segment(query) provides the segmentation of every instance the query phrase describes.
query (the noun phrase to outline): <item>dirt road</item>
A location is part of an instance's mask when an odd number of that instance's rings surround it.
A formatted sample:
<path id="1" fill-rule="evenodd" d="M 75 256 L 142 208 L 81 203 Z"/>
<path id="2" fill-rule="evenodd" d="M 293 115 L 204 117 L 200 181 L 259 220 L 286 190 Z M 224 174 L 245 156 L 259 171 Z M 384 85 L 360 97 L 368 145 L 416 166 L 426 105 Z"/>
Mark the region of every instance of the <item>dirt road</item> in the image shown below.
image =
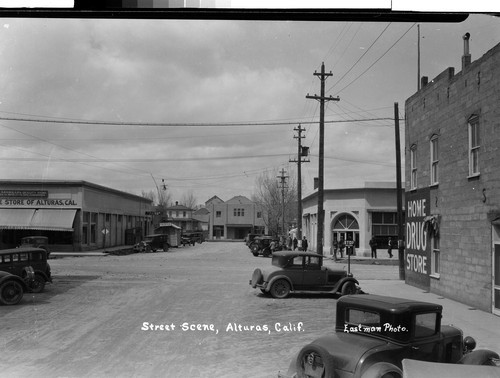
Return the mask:
<path id="1" fill-rule="evenodd" d="M 93 257 L 72 257 L 50 260 L 54 282 L 41 294 L 26 294 L 19 306 L 0 306 L 1 335 L 0 376 L 75 377 L 276 377 L 278 371 L 287 369 L 292 357 L 304 344 L 334 328 L 336 298 L 330 295 L 314 296 L 296 296 L 283 300 L 272 299 L 251 288 L 248 283 L 254 268 L 270 266 L 270 259 L 253 257 L 244 243 L 205 243 L 161 253 Z M 397 279 L 397 267 L 378 267 L 387 270 L 383 277 Z M 370 267 L 358 273 L 373 278 Z"/>

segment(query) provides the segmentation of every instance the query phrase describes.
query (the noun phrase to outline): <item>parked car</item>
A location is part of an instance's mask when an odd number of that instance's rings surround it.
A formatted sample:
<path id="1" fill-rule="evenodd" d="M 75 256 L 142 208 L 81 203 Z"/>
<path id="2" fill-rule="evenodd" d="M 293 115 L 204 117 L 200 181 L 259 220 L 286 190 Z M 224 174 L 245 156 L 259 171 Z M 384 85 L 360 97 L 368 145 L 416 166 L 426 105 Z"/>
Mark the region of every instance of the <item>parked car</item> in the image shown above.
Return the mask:
<path id="1" fill-rule="evenodd" d="M 165 253 L 170 248 L 169 235 L 167 234 L 151 234 L 146 236 L 144 240 L 136 244 L 135 244 L 133 248 L 135 252 L 144 252 L 148 253 L 151 252 L 155 252 L 161 248 Z"/>
<path id="2" fill-rule="evenodd" d="M 292 292 L 303 292 L 340 293 L 341 295 L 354 294 L 360 292 L 359 282 L 344 270 L 335 270 L 323 266 L 323 256 L 319 254 L 299 251 L 281 251 L 273 253 L 272 260 L 272 266 L 267 269 L 262 269 L 258 268 L 254 270 L 250 284 L 253 288 L 258 288 L 265 294 L 270 294 L 275 298 L 285 298 Z"/>
<path id="3" fill-rule="evenodd" d="M 261 234 L 250 233 L 244 238 L 244 242 L 250 249 L 250 246 L 254 239 L 259 236 L 264 236 Z"/>
<path id="4" fill-rule="evenodd" d="M 271 246 L 271 242 L 274 241 L 275 243 L 275 251 L 281 250 L 281 246 L 279 242 L 279 238 L 277 238 L 270 236 L 256 236 L 250 244 L 249 246 L 251 253 L 255 256 L 263 255 L 264 257 L 268 257 L 272 255 Z"/>
<path id="5" fill-rule="evenodd" d="M 412 300 L 367 294 L 355 296 L 351 295 L 340 298 L 337 302 L 335 333 L 329 333 L 304 346 L 292 361 L 286 375 L 278 373 L 278 377 L 323 377 L 327 378 L 340 377 L 387 377 L 402 378 L 402 360 L 407 359 L 453 364 L 478 365 L 494 365 L 499 357 L 497 353 L 487 350 L 474 350 L 476 343 L 472 337 L 463 337 L 462 331 L 458 327 L 441 325 L 442 305 Z"/>
<path id="6" fill-rule="evenodd" d="M 18 276 L 5 271 L 0 271 L 0 303 L 6 305 L 14 305 L 19 303 L 22 299 L 25 292 L 29 291 L 34 281 L 35 274 L 33 269 L 30 267 L 26 267 L 23 269 L 24 273 L 22 279 Z"/>
<path id="7" fill-rule="evenodd" d="M 29 288 L 31 292 L 38 293 L 43 291 L 47 282 L 52 282 L 51 271 L 50 266 L 47 260 L 47 253 L 43 248 L 22 247 L 12 249 L 0 250 L 0 270 L 4 271 L 24 279 L 26 274 L 25 267 L 31 267 L 34 272 L 34 279 Z"/>
<path id="8" fill-rule="evenodd" d="M 186 245 L 195 245 L 196 241 L 197 242 L 201 244 L 204 240 L 204 237 L 202 232 L 186 232 L 181 235 L 181 243 L 183 246 Z"/>
<path id="9" fill-rule="evenodd" d="M 48 237 L 42 236 L 29 236 L 21 238 L 21 243 L 19 247 L 29 247 L 40 248 L 44 249 L 47 253 L 47 258 L 51 257 L 50 256 L 50 250 L 48 244 Z"/>

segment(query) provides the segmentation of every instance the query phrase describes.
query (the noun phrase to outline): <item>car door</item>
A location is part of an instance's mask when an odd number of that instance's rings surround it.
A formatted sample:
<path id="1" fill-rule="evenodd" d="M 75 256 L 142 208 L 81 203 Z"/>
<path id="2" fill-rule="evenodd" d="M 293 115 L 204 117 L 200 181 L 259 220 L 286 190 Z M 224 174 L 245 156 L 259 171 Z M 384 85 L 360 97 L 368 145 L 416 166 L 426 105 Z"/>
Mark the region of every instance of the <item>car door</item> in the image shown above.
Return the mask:
<path id="1" fill-rule="evenodd" d="M 308 256 L 304 258 L 303 278 L 302 287 L 306 290 L 314 290 L 312 291 L 321 290 L 326 284 L 327 274 L 325 269 L 322 268 L 322 258 L 317 256 Z"/>
<path id="2" fill-rule="evenodd" d="M 427 313 L 419 313 L 413 314 L 413 340 L 409 358 L 417 360 L 434 362 L 438 362 L 441 355 L 441 343 L 439 330 L 440 320 L 440 314 L 433 312 Z"/>

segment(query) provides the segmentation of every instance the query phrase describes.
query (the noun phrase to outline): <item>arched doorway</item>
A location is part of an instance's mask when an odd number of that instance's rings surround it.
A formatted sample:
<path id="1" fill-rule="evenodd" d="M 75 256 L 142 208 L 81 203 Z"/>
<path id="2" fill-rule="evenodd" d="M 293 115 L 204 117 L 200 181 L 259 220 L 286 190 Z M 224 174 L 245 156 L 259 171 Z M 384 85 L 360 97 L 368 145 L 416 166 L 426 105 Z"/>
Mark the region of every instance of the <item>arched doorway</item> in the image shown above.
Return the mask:
<path id="1" fill-rule="evenodd" d="M 359 223 L 353 215 L 346 213 L 342 213 L 335 218 L 332 222 L 332 247 L 334 242 L 335 241 L 339 241 L 342 239 L 345 241 L 353 241 L 355 249 L 359 248 Z"/>

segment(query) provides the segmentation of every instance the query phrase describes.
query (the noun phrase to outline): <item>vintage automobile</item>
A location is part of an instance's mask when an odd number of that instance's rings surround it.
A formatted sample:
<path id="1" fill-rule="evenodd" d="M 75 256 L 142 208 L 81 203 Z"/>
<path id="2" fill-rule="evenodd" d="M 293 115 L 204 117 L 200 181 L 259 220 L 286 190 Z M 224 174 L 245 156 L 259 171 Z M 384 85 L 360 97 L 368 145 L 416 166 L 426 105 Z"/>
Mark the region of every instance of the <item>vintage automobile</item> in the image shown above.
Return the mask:
<path id="1" fill-rule="evenodd" d="M 281 245 L 280 247 L 279 239 L 271 236 L 256 236 L 250 244 L 249 246 L 251 253 L 255 256 L 263 255 L 265 257 L 270 257 L 272 253 L 271 248 L 271 242 L 274 241 L 275 243 L 275 251 L 281 250 Z"/>
<path id="2" fill-rule="evenodd" d="M 48 244 L 48 237 L 44 236 L 28 236 L 21 238 L 21 243 L 18 247 L 28 247 L 41 248 L 47 251 L 47 258 L 51 257 L 50 256 L 50 250 Z"/>
<path id="3" fill-rule="evenodd" d="M 186 245 L 195 245 L 195 243 L 199 243 L 200 244 L 204 241 L 204 237 L 202 232 L 186 232 L 181 235 L 181 243 L 183 246 Z"/>
<path id="4" fill-rule="evenodd" d="M 47 282 L 52 282 L 51 269 L 47 259 L 47 253 L 43 248 L 23 247 L 18 248 L 0 250 L 0 270 L 5 271 L 19 277 L 24 278 L 26 273 L 25 270 L 26 267 L 31 267 L 34 272 L 34 278 L 33 282 L 30 286 L 30 292 L 39 293 L 43 291 Z"/>
<path id="5" fill-rule="evenodd" d="M 304 346 L 292 361 L 286 374 L 279 373 L 278 377 L 322 377 L 326 378 L 341 377 L 358 377 L 363 378 L 382 377 L 403 378 L 402 361 L 406 359 L 453 364 L 478 365 L 494 365 L 499 357 L 497 353 L 487 350 L 473 350 L 477 344 L 472 337 L 464 337 L 461 330 L 453 326 L 441 325 L 442 305 L 399 298 L 367 294 L 341 297 L 337 302 L 335 333 L 327 334 Z"/>
<path id="6" fill-rule="evenodd" d="M 169 234 L 151 234 L 146 236 L 144 240 L 134 245 L 133 250 L 138 253 L 143 252 L 147 253 L 151 252 L 155 252 L 161 248 L 166 253 L 170 247 L 169 240 Z"/>
<path id="7" fill-rule="evenodd" d="M 250 248 L 250 246 L 254 239 L 259 236 L 264 236 L 261 234 L 249 233 L 244 239 L 244 244 Z"/>
<path id="8" fill-rule="evenodd" d="M 0 271 L 0 303 L 4 305 L 14 305 L 19 303 L 22 299 L 25 292 L 29 291 L 31 286 L 33 285 L 34 279 L 35 274 L 33 269 L 30 266 L 23 268 L 23 276 L 22 278 L 16 275 L 9 273 L 5 271 Z"/>
<path id="9" fill-rule="evenodd" d="M 323 266 L 323 256 L 315 253 L 296 251 L 280 251 L 274 253 L 272 257 L 272 265 L 270 268 L 261 270 L 260 268 L 255 269 L 249 284 L 254 288 L 259 288 L 263 294 L 269 294 L 275 298 L 285 298 L 291 293 L 306 292 L 339 293 L 343 295 L 359 293 L 358 281 L 350 274 L 343 270 L 334 270 Z"/>

